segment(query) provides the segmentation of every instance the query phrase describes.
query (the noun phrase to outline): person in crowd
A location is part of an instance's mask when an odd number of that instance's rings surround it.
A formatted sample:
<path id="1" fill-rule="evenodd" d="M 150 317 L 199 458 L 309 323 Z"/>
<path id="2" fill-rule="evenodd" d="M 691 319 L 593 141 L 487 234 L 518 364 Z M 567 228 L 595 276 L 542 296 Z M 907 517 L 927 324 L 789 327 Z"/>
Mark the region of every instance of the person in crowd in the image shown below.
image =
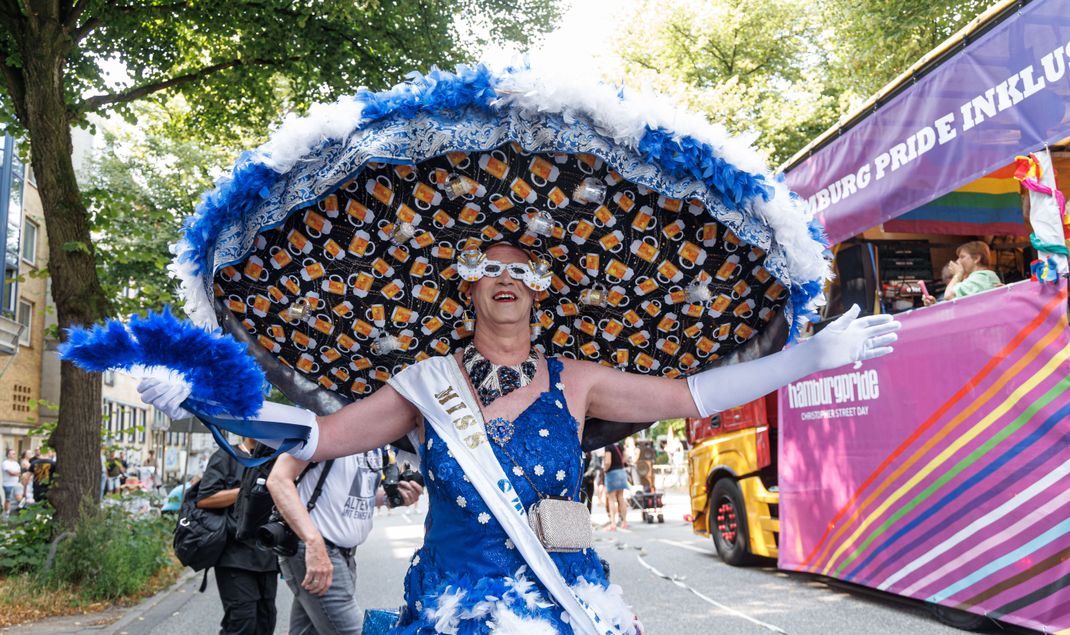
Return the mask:
<path id="1" fill-rule="evenodd" d="M 606 448 L 604 463 L 606 489 L 608 494 L 608 510 L 609 516 L 608 531 L 616 531 L 618 518 L 622 529 L 628 529 L 627 516 L 627 504 L 625 500 L 625 493 L 628 487 L 628 479 L 627 472 L 628 462 L 626 456 L 626 452 L 619 443 L 613 443 Z"/>
<path id="2" fill-rule="evenodd" d="M 106 461 L 105 466 L 107 480 L 105 484 L 105 493 L 111 493 L 118 492 L 129 466 L 119 451 L 113 451 L 110 458 Z"/>
<path id="3" fill-rule="evenodd" d="M 17 455 L 15 449 L 8 449 L 6 453 L 6 457 L 0 464 L 0 473 L 2 473 L 2 484 L 4 500 L 3 511 L 5 514 L 9 513 L 12 506 L 14 491 L 18 484 L 21 472 L 21 468 L 17 459 Z"/>
<path id="4" fill-rule="evenodd" d="M 41 502 L 47 500 L 48 491 L 54 481 L 57 471 L 57 464 L 55 458 L 55 451 L 49 447 L 45 452 L 30 462 L 30 468 L 33 478 L 33 495 L 35 502 Z"/>
<path id="5" fill-rule="evenodd" d="M 277 563 L 274 553 L 237 540 L 235 536 L 237 528 L 236 504 L 244 470 L 243 466 L 221 447 L 211 455 L 202 479 L 197 504 L 198 508 L 224 510 L 227 516 L 227 543 L 215 567 L 216 584 L 224 611 L 220 631 L 221 635 L 267 635 L 274 632 L 276 617 Z M 257 440 L 250 438 L 243 438 L 234 448 L 242 456 L 250 456 Z"/>
<path id="6" fill-rule="evenodd" d="M 156 458 L 154 449 L 149 449 L 147 455 L 147 457 L 143 464 L 138 468 L 138 478 L 140 479 L 142 489 L 149 492 L 156 492 L 159 485 L 157 474 Z"/>
<path id="7" fill-rule="evenodd" d="M 33 497 L 32 484 L 32 475 L 29 471 L 21 473 L 18 483 L 13 493 L 13 503 L 12 512 L 20 510 L 32 505 L 35 501 Z"/>
<path id="8" fill-rule="evenodd" d="M 992 270 L 993 260 L 992 252 L 986 243 L 979 241 L 971 241 L 959 246 L 956 251 L 956 260 L 950 261 L 947 267 L 952 276 L 948 282 L 943 296 L 944 300 L 966 297 L 1001 286 L 1003 285 L 997 274 Z M 923 296 L 923 303 L 927 306 L 937 303 L 934 296 Z"/>
<path id="9" fill-rule="evenodd" d="M 597 475 L 597 468 L 595 467 L 592 453 L 588 452 L 584 452 L 583 457 L 583 475 L 581 485 L 582 499 L 585 503 L 589 513 L 592 509 L 595 488 L 595 482 Z"/>
<path id="10" fill-rule="evenodd" d="M 353 552 L 366 539 L 372 528 L 372 516 L 377 501 L 386 498 L 379 487 L 384 456 L 379 449 L 316 464 L 295 482 L 309 464 L 288 455 L 279 456 L 267 482 L 267 486 L 280 513 L 301 541 L 296 554 L 290 557 L 281 557 L 279 562 L 284 578 L 293 594 L 289 625 L 291 635 L 360 634 L 363 628 L 363 615 L 356 598 L 356 565 Z M 405 505 L 414 505 L 424 489 L 417 483 L 402 480 L 397 487 Z M 327 473 L 320 495 L 310 512 L 308 504 L 325 469 Z"/>
<path id="11" fill-rule="evenodd" d="M 201 476 L 195 476 L 184 484 L 180 483 L 176 485 L 169 491 L 164 504 L 161 509 L 161 514 L 167 514 L 178 513 L 181 507 L 181 504 L 187 490 L 200 481 Z"/>
<path id="12" fill-rule="evenodd" d="M 28 472 L 30 468 L 30 461 L 37 456 L 30 450 L 26 450 L 22 452 L 22 456 L 20 459 L 20 467 L 23 472 Z"/>

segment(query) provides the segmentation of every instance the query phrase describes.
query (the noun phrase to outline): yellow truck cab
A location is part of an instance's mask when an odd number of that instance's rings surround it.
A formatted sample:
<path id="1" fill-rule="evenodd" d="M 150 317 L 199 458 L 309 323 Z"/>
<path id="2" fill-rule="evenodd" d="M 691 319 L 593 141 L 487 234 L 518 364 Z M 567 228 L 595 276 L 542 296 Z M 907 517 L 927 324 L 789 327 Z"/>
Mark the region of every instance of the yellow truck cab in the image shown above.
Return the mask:
<path id="1" fill-rule="evenodd" d="M 739 407 L 727 410 L 711 417 L 687 420 L 687 432 L 690 449 L 688 461 L 693 530 L 698 534 L 711 536 L 720 557 L 728 564 L 737 566 L 746 564 L 756 557 L 776 558 L 778 554 L 779 521 L 778 508 L 779 497 L 776 485 L 777 394 L 773 393 L 762 398 Z"/>

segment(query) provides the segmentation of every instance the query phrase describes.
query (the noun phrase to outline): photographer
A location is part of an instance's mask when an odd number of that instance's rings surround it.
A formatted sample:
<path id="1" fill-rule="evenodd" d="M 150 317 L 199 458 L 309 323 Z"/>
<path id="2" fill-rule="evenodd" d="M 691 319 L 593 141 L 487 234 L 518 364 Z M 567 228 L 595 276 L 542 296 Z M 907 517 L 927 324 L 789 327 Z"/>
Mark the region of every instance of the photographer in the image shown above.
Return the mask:
<path id="1" fill-rule="evenodd" d="M 324 464 L 317 464 L 294 485 L 307 463 L 284 454 L 278 458 L 266 484 L 281 516 L 300 540 L 296 554 L 279 558 L 284 576 L 294 595 L 289 628 L 292 635 L 311 633 L 361 633 L 364 618 L 355 598 L 356 573 L 353 552 L 369 535 L 383 463 L 383 453 L 378 450 L 335 459 L 322 486 L 321 493 L 311 511 L 306 508 L 324 469 Z M 422 484 L 412 480 L 409 472 L 398 482 L 395 465 L 388 465 L 392 478 L 385 479 L 392 494 L 390 504 L 413 505 L 422 493 Z"/>
<path id="2" fill-rule="evenodd" d="M 244 469 L 242 465 L 220 447 L 211 456 L 201 481 L 197 502 L 199 508 L 220 510 L 227 515 L 227 543 L 215 568 L 216 583 L 224 610 L 220 633 L 227 634 L 239 633 L 260 635 L 273 633 L 276 619 L 275 601 L 278 569 L 274 554 L 238 540 L 235 535 L 237 520 L 235 506 Z M 241 456 L 250 456 L 257 440 L 243 437 L 241 442 L 234 447 Z"/>

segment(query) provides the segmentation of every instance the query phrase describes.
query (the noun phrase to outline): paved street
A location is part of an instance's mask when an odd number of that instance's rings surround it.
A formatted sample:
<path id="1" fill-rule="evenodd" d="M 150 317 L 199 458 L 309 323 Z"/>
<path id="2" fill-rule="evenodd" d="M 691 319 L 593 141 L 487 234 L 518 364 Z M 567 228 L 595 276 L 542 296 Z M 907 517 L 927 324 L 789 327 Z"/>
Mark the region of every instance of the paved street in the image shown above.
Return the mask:
<path id="1" fill-rule="evenodd" d="M 896 599 L 804 575 L 789 574 L 770 567 L 734 568 L 723 565 L 714 553 L 711 541 L 692 534 L 684 520 L 687 500 L 682 494 L 668 495 L 665 525 L 643 525 L 634 511 L 631 530 L 595 533 L 600 554 L 610 562 L 613 581 L 620 584 L 643 621 L 647 633 L 718 633 L 767 635 L 776 632 L 825 635 L 866 633 L 870 635 L 908 633 L 916 635 L 961 633 L 936 622 L 925 611 Z M 13 629 L 12 633 L 116 632 L 131 635 L 172 635 L 216 632 L 222 613 L 212 580 L 203 596 L 195 591 L 201 580 L 198 574 L 169 594 L 159 597 L 107 626 L 90 626 L 90 618 Z M 409 556 L 422 540 L 422 515 L 395 513 L 378 517 L 371 539 L 358 550 L 358 594 L 364 606 L 388 607 L 401 601 L 403 573 Z M 278 633 L 285 633 L 291 596 L 285 584 L 280 581 Z M 596 511 L 595 521 L 604 521 L 605 515 Z"/>

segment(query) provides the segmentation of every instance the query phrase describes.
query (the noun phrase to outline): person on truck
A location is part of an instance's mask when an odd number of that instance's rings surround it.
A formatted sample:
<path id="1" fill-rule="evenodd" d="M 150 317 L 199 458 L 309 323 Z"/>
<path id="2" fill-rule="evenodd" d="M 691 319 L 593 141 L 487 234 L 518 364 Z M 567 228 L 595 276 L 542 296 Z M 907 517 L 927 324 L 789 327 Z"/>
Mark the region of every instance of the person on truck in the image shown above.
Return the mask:
<path id="1" fill-rule="evenodd" d="M 1003 285 L 998 276 L 991 268 L 993 260 L 991 251 L 987 244 L 981 241 L 971 241 L 959 246 L 956 251 L 957 258 L 947 264 L 952 276 L 944 292 L 944 301 L 976 294 Z M 932 296 L 924 296 L 923 303 L 928 306 L 936 303 L 936 299 Z"/>

